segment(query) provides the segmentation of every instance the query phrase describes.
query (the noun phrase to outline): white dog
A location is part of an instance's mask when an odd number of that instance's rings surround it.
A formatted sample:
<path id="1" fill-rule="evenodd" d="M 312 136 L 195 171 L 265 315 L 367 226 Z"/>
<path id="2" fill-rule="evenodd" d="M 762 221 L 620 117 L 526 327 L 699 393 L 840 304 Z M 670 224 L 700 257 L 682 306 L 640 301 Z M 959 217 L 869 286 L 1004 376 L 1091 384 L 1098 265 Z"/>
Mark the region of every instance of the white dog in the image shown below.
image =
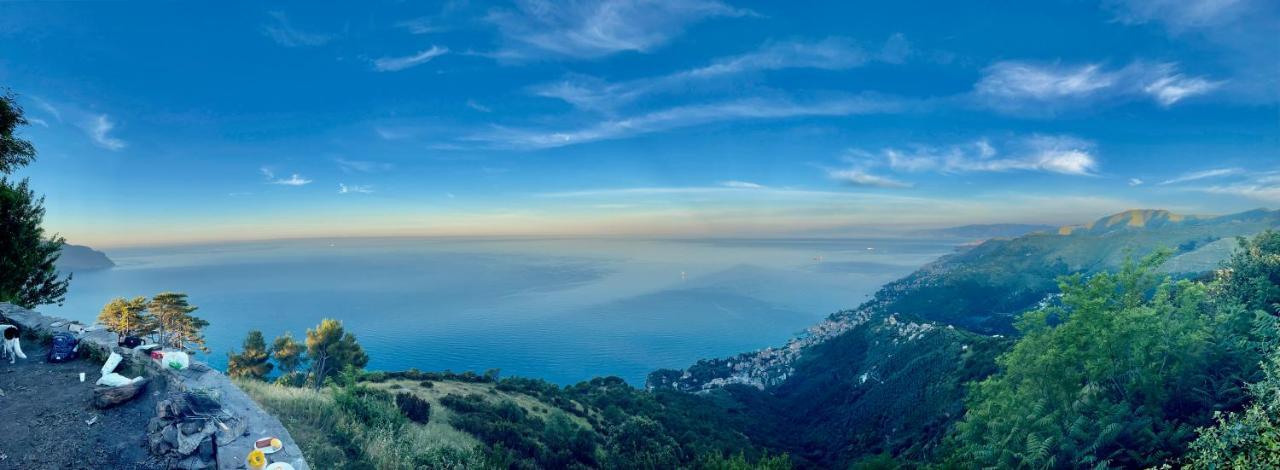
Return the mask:
<path id="1" fill-rule="evenodd" d="M 0 351 L 0 358 L 9 357 L 11 364 L 15 363 L 17 358 L 26 359 L 27 357 L 21 348 L 18 328 L 12 325 L 0 325 L 0 329 L 3 333 L 3 347 Z"/>

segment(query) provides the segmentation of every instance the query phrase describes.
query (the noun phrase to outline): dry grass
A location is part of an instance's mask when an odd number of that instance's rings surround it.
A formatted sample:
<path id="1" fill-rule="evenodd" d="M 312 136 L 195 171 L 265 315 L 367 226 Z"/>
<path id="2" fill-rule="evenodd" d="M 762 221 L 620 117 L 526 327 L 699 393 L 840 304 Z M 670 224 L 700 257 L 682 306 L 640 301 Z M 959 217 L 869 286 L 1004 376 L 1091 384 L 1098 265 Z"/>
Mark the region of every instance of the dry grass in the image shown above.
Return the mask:
<path id="1" fill-rule="evenodd" d="M 312 464 L 319 468 L 352 468 L 371 467 L 381 469 L 417 468 L 424 459 L 433 459 L 443 452 L 470 453 L 479 443 L 473 437 L 448 425 L 448 410 L 433 403 L 431 420 L 425 425 L 408 422 L 399 428 L 369 427 L 359 420 L 346 416 L 337 405 L 330 389 L 318 391 L 306 388 L 290 387 L 249 380 L 236 380 L 237 384 L 251 397 L 280 420 L 298 443 L 309 462 L 324 463 L 324 465 Z M 437 462 L 431 466 L 456 467 L 447 463 Z M 345 439 L 351 442 L 345 446 L 341 445 Z"/>

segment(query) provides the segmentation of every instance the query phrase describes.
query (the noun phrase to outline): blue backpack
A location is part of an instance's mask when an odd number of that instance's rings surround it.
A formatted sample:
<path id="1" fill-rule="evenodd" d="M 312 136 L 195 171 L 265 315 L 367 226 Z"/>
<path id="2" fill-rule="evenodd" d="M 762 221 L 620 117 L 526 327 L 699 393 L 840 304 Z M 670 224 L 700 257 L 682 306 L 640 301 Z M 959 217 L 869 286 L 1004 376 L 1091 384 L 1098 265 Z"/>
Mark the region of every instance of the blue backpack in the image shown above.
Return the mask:
<path id="1" fill-rule="evenodd" d="M 77 356 L 78 344 L 79 340 L 74 335 L 64 332 L 53 334 L 51 347 L 47 356 L 47 360 L 54 363 L 63 362 L 75 359 Z"/>

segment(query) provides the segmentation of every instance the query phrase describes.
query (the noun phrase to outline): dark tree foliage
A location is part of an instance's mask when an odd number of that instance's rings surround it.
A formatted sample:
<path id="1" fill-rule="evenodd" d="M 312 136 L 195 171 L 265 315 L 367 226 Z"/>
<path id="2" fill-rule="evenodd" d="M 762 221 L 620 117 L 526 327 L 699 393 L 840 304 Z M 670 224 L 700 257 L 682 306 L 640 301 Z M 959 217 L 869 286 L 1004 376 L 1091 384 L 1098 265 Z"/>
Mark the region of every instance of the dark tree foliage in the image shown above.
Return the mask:
<path id="1" fill-rule="evenodd" d="M 55 267 L 64 239 L 56 235 L 46 237 L 41 225 L 44 214 L 43 199 L 30 190 L 27 180 L 16 182 L 0 177 L 0 301 L 9 302 L 31 308 L 41 304 L 62 303 L 71 277 L 60 278 Z M 0 174 L 7 174 L 34 161 L 36 153 L 32 144 L 16 135 L 18 127 L 28 123 L 12 92 L 0 96 Z"/>
<path id="2" fill-rule="evenodd" d="M 43 198 L 35 195 L 25 180 L 15 183 L 0 177 L 0 300 L 17 304 L 29 308 L 44 304 L 62 303 L 72 276 L 60 277 L 55 266 L 65 239 L 57 236 L 47 237 L 41 225 L 44 214 Z"/>
<path id="3" fill-rule="evenodd" d="M 228 361 L 227 374 L 232 377 L 249 378 L 263 380 L 270 374 L 274 366 L 269 362 L 270 356 L 262 332 L 257 330 L 252 330 L 248 334 L 243 344 L 242 352 L 238 353 L 232 351 L 228 353 Z"/>
<path id="4" fill-rule="evenodd" d="M 407 418 L 412 421 L 421 424 L 425 424 L 429 422 L 431 410 L 430 402 L 423 399 L 414 394 L 406 392 L 397 393 L 395 400 L 398 407 Z"/>
<path id="5" fill-rule="evenodd" d="M 8 174 L 19 168 L 29 164 L 35 159 L 36 153 L 34 147 L 30 142 L 20 138 L 16 134 L 18 127 L 28 124 L 22 109 L 18 104 L 13 92 L 7 92 L 0 96 L 0 173 Z"/>
<path id="6" fill-rule="evenodd" d="M 997 361 L 1001 371 L 972 387 L 964 419 L 957 425 L 950 462 L 962 467 L 1036 468 L 1112 467 L 1147 468 L 1181 460 L 1199 427 L 1209 425 L 1220 412 L 1240 410 L 1251 398 L 1242 384 L 1263 379 L 1259 362 L 1275 347 L 1275 318 L 1263 309 L 1275 292 L 1274 266 L 1280 247 L 1271 231 L 1243 243 L 1239 252 L 1221 268 L 1219 278 L 1210 282 L 1174 281 L 1155 274 L 1165 254 L 1125 266 L 1120 272 L 1066 277 L 1061 281 L 1062 303 L 1030 311 L 1017 322 L 1023 337 Z M 1210 434 L 1211 441 L 1227 434 Z"/>

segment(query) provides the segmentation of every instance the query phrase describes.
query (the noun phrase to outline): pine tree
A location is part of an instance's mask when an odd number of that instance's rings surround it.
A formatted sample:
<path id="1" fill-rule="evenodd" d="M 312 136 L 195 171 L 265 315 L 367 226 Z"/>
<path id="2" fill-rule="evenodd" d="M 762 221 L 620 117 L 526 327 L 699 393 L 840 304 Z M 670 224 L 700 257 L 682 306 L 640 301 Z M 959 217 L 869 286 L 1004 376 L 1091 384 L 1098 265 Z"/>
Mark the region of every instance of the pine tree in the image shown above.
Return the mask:
<path id="1" fill-rule="evenodd" d="M 35 159 L 36 153 L 33 145 L 29 142 L 16 136 L 17 127 L 28 124 L 21 107 L 17 104 L 15 96 L 11 92 L 0 96 L 0 173 L 8 174 L 21 167 L 28 165 Z"/>
<path id="2" fill-rule="evenodd" d="M 302 361 L 302 345 L 295 340 L 291 333 L 286 332 L 283 336 L 277 337 L 274 341 L 272 347 L 272 355 L 276 362 L 277 369 L 283 374 L 288 374 L 297 371 Z"/>
<path id="3" fill-rule="evenodd" d="M 243 351 L 237 355 L 234 351 L 228 353 L 228 375 L 232 377 L 249 378 L 263 380 L 271 373 L 273 366 L 269 361 L 270 353 L 266 348 L 265 340 L 261 331 L 254 330 L 249 332 L 243 344 Z"/>
<path id="4" fill-rule="evenodd" d="M 208 325 L 207 321 L 191 315 L 197 308 L 188 304 L 187 295 L 183 293 L 165 292 L 153 297 L 148 305 L 150 325 L 154 329 L 158 344 L 182 350 L 195 349 L 208 352 L 202 331 Z"/>
<path id="5" fill-rule="evenodd" d="M 149 334 L 149 323 L 146 318 L 148 301 L 145 297 L 139 296 L 132 299 L 120 298 L 113 299 L 104 306 L 97 317 L 97 322 L 106 326 L 108 330 L 115 332 L 121 336 Z"/>
<path id="6" fill-rule="evenodd" d="M 44 214 L 43 199 L 30 190 L 27 180 L 15 182 L 0 177 L 0 301 L 10 302 L 30 308 L 43 304 L 62 303 L 71 277 L 59 278 L 55 264 L 65 239 L 55 235 L 47 237 L 41 226 Z M 22 110 L 11 93 L 0 95 L 0 174 L 7 174 L 34 161 L 36 153 L 31 143 L 17 136 L 17 128 L 27 124 Z"/>
<path id="7" fill-rule="evenodd" d="M 334 376 L 339 372 L 348 367 L 359 369 L 363 368 L 368 362 L 368 357 L 365 353 L 352 334 L 345 332 L 341 322 L 333 319 L 323 319 L 315 329 L 308 329 L 306 341 L 308 357 L 311 362 L 311 375 L 312 385 L 317 389 L 323 387 L 325 380 Z"/>
<path id="8" fill-rule="evenodd" d="M 296 341 L 291 333 L 286 332 L 283 336 L 277 337 L 274 341 L 272 347 L 272 356 L 275 360 L 277 369 L 280 374 L 275 383 L 293 386 L 299 386 L 305 383 L 305 376 L 297 370 L 305 360 L 303 345 Z"/>

